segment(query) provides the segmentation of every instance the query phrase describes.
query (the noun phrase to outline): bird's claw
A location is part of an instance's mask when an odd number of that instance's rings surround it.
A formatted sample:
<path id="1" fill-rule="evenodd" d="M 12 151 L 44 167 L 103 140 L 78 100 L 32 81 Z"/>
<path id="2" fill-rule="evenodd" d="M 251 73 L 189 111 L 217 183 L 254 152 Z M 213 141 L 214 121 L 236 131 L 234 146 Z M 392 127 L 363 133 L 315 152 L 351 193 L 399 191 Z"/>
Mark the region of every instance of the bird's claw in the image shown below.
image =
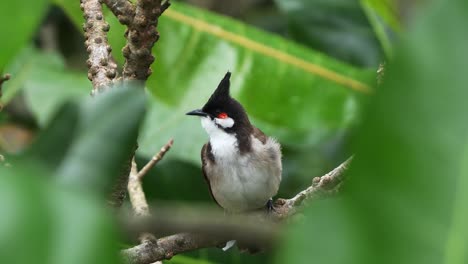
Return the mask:
<path id="1" fill-rule="evenodd" d="M 267 202 L 266 204 L 267 212 L 270 213 L 274 211 L 275 211 L 273 200 L 271 197 Z"/>

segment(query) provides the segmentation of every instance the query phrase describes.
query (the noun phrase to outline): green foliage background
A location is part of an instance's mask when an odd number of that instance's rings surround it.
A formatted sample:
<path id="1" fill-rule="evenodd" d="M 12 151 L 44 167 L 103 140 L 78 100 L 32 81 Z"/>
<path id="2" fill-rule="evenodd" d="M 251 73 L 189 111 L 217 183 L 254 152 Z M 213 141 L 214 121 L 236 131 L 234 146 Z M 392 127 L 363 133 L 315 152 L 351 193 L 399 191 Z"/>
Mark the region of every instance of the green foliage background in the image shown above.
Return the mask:
<path id="1" fill-rule="evenodd" d="M 216 249 L 205 249 L 175 257 L 170 263 L 466 263 L 468 212 L 465 205 L 468 199 L 463 190 L 467 186 L 466 109 L 466 70 L 468 40 L 464 30 L 468 5 L 463 1 L 428 1 L 405 31 L 397 13 L 398 5 L 390 1 L 275 1 L 275 19 L 283 21 L 279 35 L 263 31 L 245 23 L 176 1 L 159 22 L 161 37 L 153 51 L 156 57 L 153 74 L 147 83 L 147 93 L 126 87 L 90 100 L 91 83 L 87 80 L 84 64 L 87 55 L 73 43 L 52 52 L 43 50 L 35 37 L 48 10 L 48 17 L 60 14 L 70 23 L 68 34 L 79 37 L 83 21 L 77 0 L 33 1 L 19 0 L 12 4 L 1 2 L 0 25 L 8 38 L 0 44 L 0 69 L 14 77 L 4 85 L 2 103 L 7 106 L 0 119 L 0 128 L 7 125 L 28 126 L 36 140 L 18 153 L 4 153 L 10 166 L 0 165 L 0 229 L 0 263 L 117 263 L 117 245 L 130 242 L 119 239 L 109 212 L 104 207 L 103 196 L 134 141 L 139 138 L 138 163 L 143 164 L 172 136 L 176 142 L 163 161 L 145 178 L 144 187 L 150 202 L 172 201 L 212 203 L 200 172 L 199 150 L 207 138 L 196 119 L 186 117 L 183 113 L 202 106 L 227 70 L 233 71 L 232 94 L 244 104 L 255 125 L 282 142 L 284 157 L 284 175 L 279 197 L 289 197 L 309 184 L 312 178 L 326 172 L 352 153 L 356 156 L 343 192 L 336 198 L 316 202 L 306 210 L 304 221 L 289 227 L 277 251 L 253 256 L 241 255 L 235 250 L 226 253 Z M 107 10 L 105 14 L 111 25 L 109 38 L 116 61 L 123 62 L 120 50 L 124 43 L 124 29 Z M 383 86 L 374 87 L 377 64 L 385 59 L 388 63 Z M 22 105 L 31 114 L 26 124 L 11 110 L 19 98 L 24 100 Z M 14 16 L 11 9 L 28 15 L 24 19 Z M 256 20 L 268 21 L 269 13 Z"/>

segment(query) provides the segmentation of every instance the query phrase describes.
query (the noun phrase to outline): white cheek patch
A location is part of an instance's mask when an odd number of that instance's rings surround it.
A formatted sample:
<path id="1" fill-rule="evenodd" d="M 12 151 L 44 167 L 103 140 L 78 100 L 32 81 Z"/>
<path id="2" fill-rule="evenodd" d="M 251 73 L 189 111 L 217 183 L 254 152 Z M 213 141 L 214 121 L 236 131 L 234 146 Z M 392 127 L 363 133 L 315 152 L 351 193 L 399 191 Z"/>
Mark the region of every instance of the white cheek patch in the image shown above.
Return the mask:
<path id="1" fill-rule="evenodd" d="M 231 118 L 228 117 L 223 119 L 215 118 L 216 125 L 217 124 L 223 127 L 224 128 L 231 128 L 234 124 L 234 120 Z"/>
<path id="2" fill-rule="evenodd" d="M 216 121 L 208 117 L 202 117 L 201 122 L 203 127 L 209 135 L 213 154 L 219 158 L 226 157 L 231 157 L 237 153 L 237 140 L 235 136 L 226 132 L 215 124 Z M 233 120 L 231 123 L 233 124 Z"/>
<path id="3" fill-rule="evenodd" d="M 209 135 L 210 135 L 214 134 L 218 132 L 219 128 L 217 128 L 213 121 L 208 117 L 202 117 L 201 120 L 202 127 L 206 130 Z"/>

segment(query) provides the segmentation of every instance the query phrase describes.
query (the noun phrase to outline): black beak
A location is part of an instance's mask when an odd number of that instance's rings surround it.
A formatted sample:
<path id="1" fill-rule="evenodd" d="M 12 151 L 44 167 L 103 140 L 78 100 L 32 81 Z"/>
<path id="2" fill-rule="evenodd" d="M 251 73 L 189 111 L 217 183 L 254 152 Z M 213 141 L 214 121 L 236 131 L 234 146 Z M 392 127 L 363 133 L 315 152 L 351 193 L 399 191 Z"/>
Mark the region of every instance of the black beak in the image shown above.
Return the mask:
<path id="1" fill-rule="evenodd" d="M 201 116 L 203 116 L 204 117 L 208 115 L 208 114 L 204 112 L 200 109 L 196 109 L 198 110 L 189 111 L 191 112 L 186 113 L 186 115 Z"/>

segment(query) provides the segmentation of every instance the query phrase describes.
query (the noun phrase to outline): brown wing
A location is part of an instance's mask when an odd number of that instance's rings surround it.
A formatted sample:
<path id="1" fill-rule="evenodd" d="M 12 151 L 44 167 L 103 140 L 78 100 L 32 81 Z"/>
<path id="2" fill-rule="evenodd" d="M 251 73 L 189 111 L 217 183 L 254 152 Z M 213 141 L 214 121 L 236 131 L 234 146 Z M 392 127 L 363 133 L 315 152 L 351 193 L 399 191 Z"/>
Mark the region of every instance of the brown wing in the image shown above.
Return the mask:
<path id="1" fill-rule="evenodd" d="M 214 157 L 211 151 L 211 146 L 209 142 L 202 147 L 201 153 L 202 169 L 202 170 L 204 177 L 205 180 L 209 188 L 209 189 L 211 196 L 216 203 L 220 206 L 218 202 L 216 200 L 214 196 L 212 191 L 210 182 L 206 172 L 206 166 L 209 164 L 214 164 L 215 162 Z"/>
<path id="2" fill-rule="evenodd" d="M 259 129 L 254 126 L 253 129 L 253 136 L 263 143 L 264 144 L 265 144 L 267 140 L 267 136 Z"/>

